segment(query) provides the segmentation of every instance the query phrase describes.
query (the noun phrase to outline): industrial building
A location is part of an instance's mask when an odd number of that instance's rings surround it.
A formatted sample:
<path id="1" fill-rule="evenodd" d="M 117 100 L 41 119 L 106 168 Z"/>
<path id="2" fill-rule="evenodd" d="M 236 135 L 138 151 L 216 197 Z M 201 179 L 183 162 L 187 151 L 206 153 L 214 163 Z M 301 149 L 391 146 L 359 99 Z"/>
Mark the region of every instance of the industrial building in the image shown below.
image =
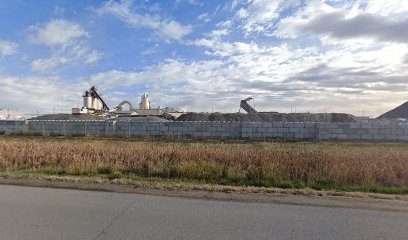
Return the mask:
<path id="1" fill-rule="evenodd" d="M 148 94 L 144 93 L 141 97 L 137 108 L 135 108 L 131 101 L 127 100 L 122 101 L 117 107 L 110 109 L 105 102 L 94 86 L 84 93 L 83 98 L 83 107 L 72 108 L 72 115 L 89 114 L 104 115 L 112 117 L 123 116 L 159 116 L 163 114 L 177 115 L 178 116 L 185 113 L 185 109 L 181 109 L 171 108 L 167 107 L 161 110 L 159 105 L 157 108 L 152 108 L 149 99 Z M 128 108 L 124 108 L 127 104 Z"/>
<path id="2" fill-rule="evenodd" d="M 24 120 L 25 118 L 25 114 L 22 112 L 17 111 L 13 111 L 6 109 L 0 109 L 0 120 Z"/>

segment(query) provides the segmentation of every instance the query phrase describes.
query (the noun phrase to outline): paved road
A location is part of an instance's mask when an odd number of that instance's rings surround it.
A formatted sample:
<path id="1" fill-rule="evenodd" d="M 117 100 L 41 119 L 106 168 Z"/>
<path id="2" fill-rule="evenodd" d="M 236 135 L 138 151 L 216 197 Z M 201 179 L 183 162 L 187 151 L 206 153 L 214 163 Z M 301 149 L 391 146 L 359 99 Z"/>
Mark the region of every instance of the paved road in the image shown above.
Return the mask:
<path id="1" fill-rule="evenodd" d="M 275 204 L 229 202 L 163 197 L 134 194 L 24 187 L 1 185 L 0 190 L 0 239 L 10 240 L 17 239 L 176 239 L 337 239 L 407 239 L 408 233 L 408 214 L 404 212 L 381 211 L 339 208 L 318 207 Z"/>

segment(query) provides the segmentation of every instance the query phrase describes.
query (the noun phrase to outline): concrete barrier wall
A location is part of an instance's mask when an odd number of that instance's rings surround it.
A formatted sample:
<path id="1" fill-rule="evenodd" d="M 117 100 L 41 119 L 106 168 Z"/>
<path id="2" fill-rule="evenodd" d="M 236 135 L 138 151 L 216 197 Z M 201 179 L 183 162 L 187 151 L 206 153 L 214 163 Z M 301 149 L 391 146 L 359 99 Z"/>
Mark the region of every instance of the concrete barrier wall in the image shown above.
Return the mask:
<path id="1" fill-rule="evenodd" d="M 280 122 L 274 123 L 264 122 L 260 123 L 220 122 L 138 122 L 116 121 L 33 121 L 0 121 L 0 133 L 17 134 L 61 135 L 74 136 L 116 136 L 133 137 L 146 136 L 156 138 L 164 137 L 173 138 L 209 138 L 242 139 L 264 139 L 307 140 L 378 140 L 401 141 L 408 141 L 408 124 L 352 123 L 289 123 Z"/>

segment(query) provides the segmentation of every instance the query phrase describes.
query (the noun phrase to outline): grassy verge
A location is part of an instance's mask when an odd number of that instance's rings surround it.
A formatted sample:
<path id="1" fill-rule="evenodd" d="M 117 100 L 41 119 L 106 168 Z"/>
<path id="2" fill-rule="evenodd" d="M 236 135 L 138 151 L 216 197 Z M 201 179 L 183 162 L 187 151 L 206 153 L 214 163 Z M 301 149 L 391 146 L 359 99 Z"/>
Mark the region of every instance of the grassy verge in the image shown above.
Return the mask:
<path id="1" fill-rule="evenodd" d="M 130 139 L 59 138 L 33 137 L 0 137 L 0 173 L 10 176 L 22 176 L 26 175 L 67 177 L 98 178 L 109 180 L 135 182 L 163 181 L 184 184 L 207 184 L 220 186 L 295 189 L 333 190 L 347 192 L 363 192 L 408 195 L 408 143 L 326 143 L 238 142 L 177 142 L 155 141 L 137 141 Z"/>
<path id="2" fill-rule="evenodd" d="M 150 187 L 145 184 L 154 183 L 151 187 L 156 188 L 158 182 L 162 187 L 164 183 L 169 188 L 174 188 L 191 189 L 192 185 L 194 190 L 199 185 L 207 185 L 203 190 L 215 190 L 209 186 L 220 186 L 242 187 L 244 189 L 249 187 L 253 190 L 254 188 L 265 189 L 280 189 L 297 190 L 304 189 L 322 191 L 334 191 L 338 193 L 333 195 L 343 195 L 338 192 L 360 192 L 403 195 L 408 194 L 408 187 L 400 187 L 368 184 L 364 185 L 341 184 L 321 183 L 309 184 L 298 182 L 292 182 L 288 181 L 282 182 L 267 181 L 263 180 L 257 181 L 242 181 L 238 182 L 227 179 L 220 179 L 219 181 L 176 178 L 150 177 L 128 173 L 124 173 L 112 170 L 106 167 L 99 169 L 98 173 L 85 173 L 71 172 L 60 169 L 54 169 L 48 168 L 32 170 L 22 169 L 0 169 L 0 176 L 45 179 L 56 177 L 61 180 L 79 179 L 84 178 L 93 182 L 97 181 L 117 183 L 123 183 L 135 185 L 143 183 L 143 187 Z"/>

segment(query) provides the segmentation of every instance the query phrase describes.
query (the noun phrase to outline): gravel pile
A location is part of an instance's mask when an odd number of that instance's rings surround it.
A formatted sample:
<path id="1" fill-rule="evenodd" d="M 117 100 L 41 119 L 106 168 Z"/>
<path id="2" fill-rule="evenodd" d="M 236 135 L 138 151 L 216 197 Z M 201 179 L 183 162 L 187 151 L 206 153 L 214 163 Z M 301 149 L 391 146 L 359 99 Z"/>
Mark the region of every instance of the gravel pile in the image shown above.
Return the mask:
<path id="1" fill-rule="evenodd" d="M 341 113 L 319 113 L 315 114 L 309 113 L 292 113 L 288 114 L 284 113 L 263 113 L 255 114 L 233 113 L 195 113 L 191 112 L 183 115 L 176 119 L 176 121 L 220 121 L 243 122 L 358 122 L 353 115 Z"/>
<path id="2" fill-rule="evenodd" d="M 392 119 L 403 118 L 408 119 L 408 102 L 406 102 L 401 105 L 379 116 L 377 119 Z"/>
<path id="3" fill-rule="evenodd" d="M 34 117 L 28 120 L 104 120 L 107 118 L 103 116 L 93 115 L 83 114 L 79 115 L 65 114 L 46 114 L 48 115 L 37 116 L 39 117 Z"/>
<path id="4" fill-rule="evenodd" d="M 148 116 L 144 117 L 119 117 L 114 120 L 123 121 L 140 122 L 168 122 L 169 120 L 155 116 Z"/>

